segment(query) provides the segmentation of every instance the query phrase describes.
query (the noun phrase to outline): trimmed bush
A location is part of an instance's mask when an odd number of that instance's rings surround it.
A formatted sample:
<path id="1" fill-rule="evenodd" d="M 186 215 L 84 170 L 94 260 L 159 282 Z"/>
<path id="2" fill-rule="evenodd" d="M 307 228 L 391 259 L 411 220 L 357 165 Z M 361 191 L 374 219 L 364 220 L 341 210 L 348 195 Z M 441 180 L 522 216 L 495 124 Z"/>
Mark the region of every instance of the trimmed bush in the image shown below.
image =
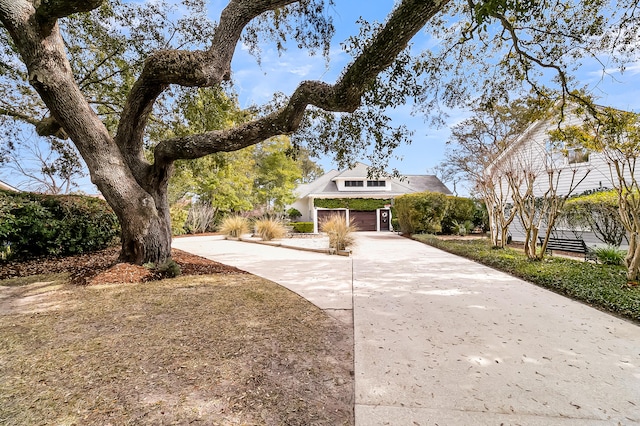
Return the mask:
<path id="1" fill-rule="evenodd" d="M 314 227 L 314 223 L 312 222 L 291 222 L 290 224 L 292 227 L 294 232 L 301 233 L 313 233 Z"/>
<path id="2" fill-rule="evenodd" d="M 284 238 L 287 234 L 286 229 L 281 221 L 276 219 L 270 218 L 256 220 L 255 225 L 255 232 L 262 240 L 267 241 Z"/>
<path id="3" fill-rule="evenodd" d="M 329 247 L 338 250 L 347 250 L 345 249 L 353 244 L 356 238 L 351 234 L 358 229 L 353 224 L 353 219 L 348 224 L 344 216 L 337 214 L 332 214 L 331 216 L 321 223 L 321 230 L 329 236 Z"/>
<path id="4" fill-rule="evenodd" d="M 0 191 L 0 244 L 4 247 L 3 252 L 11 254 L 7 258 L 23 259 L 50 255 L 63 256 L 96 251 L 116 243 L 120 233 L 120 226 L 115 214 L 105 201 L 99 198 L 79 195 L 48 195 L 23 192 L 19 193 Z"/>
<path id="5" fill-rule="evenodd" d="M 446 196 L 447 203 L 446 206 L 446 211 L 441 221 L 442 233 L 447 234 L 461 234 L 463 235 L 469 232 L 473 229 L 473 223 L 469 227 L 467 222 L 473 222 L 476 209 L 475 203 L 472 199 L 453 196 Z M 464 226 L 464 231 L 460 228 Z"/>
<path id="6" fill-rule="evenodd" d="M 441 223 L 446 211 L 447 205 L 447 199 L 445 194 L 433 192 L 423 192 L 403 195 L 395 198 L 394 206 L 400 227 L 400 231 L 404 234 L 431 233 L 439 233 L 442 229 Z"/>
<path id="7" fill-rule="evenodd" d="M 619 215 L 618 200 L 618 196 L 616 190 L 602 190 L 570 198 L 566 202 L 561 213 L 559 220 L 564 222 L 569 226 L 576 229 L 585 228 L 590 229 L 599 240 L 610 246 L 620 246 L 626 234 L 626 232 Z"/>
<path id="8" fill-rule="evenodd" d="M 288 216 L 291 221 L 294 221 L 303 215 L 301 213 L 298 209 L 291 207 L 293 208 L 289 208 L 286 212 L 287 217 Z"/>
<path id="9" fill-rule="evenodd" d="M 224 219 L 220 225 L 219 230 L 221 233 L 229 237 L 238 238 L 245 234 L 249 232 L 249 224 L 247 219 L 241 216 L 229 216 Z"/>

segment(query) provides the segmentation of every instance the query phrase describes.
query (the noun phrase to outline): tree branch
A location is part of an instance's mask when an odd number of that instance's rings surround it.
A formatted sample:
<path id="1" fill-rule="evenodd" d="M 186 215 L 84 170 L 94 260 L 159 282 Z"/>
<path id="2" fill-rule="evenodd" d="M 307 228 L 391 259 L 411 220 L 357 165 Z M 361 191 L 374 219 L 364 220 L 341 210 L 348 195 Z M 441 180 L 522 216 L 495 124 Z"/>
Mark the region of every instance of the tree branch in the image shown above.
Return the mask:
<path id="1" fill-rule="evenodd" d="M 144 131 L 154 104 L 159 95 L 171 84 L 194 87 L 209 87 L 219 84 L 224 80 L 230 79 L 230 66 L 234 51 L 243 29 L 254 18 L 267 11 L 293 3 L 300 0 L 232 0 L 222 13 L 219 25 L 215 32 L 210 49 L 206 51 L 165 50 L 156 52 L 147 59 L 140 77 L 135 83 L 124 107 L 115 139 L 118 146 L 127 158 L 144 162 L 142 150 Z"/>
<path id="2" fill-rule="evenodd" d="M 100 6 L 103 2 L 103 0 L 87 0 L 83 1 L 79 0 L 36 0 L 34 4 L 36 8 L 36 18 L 40 23 L 49 22 L 55 22 L 56 19 L 68 16 L 75 13 L 82 12 L 88 12 Z"/>
<path id="3" fill-rule="evenodd" d="M 163 141 L 155 149 L 155 159 L 157 165 L 169 163 L 177 159 L 193 159 L 217 152 L 225 152 L 238 150 L 277 135 L 293 133 L 298 128 L 308 105 L 313 105 L 326 111 L 341 112 L 354 112 L 360 105 L 362 96 L 376 76 L 390 65 L 399 53 L 406 48 L 410 40 L 440 9 L 444 5 L 435 1 L 413 0 L 405 0 L 395 9 L 384 27 L 376 34 L 357 59 L 348 67 L 335 85 L 314 81 L 303 81 L 291 97 L 287 105 L 281 109 L 261 118 L 229 130 L 211 132 Z"/>

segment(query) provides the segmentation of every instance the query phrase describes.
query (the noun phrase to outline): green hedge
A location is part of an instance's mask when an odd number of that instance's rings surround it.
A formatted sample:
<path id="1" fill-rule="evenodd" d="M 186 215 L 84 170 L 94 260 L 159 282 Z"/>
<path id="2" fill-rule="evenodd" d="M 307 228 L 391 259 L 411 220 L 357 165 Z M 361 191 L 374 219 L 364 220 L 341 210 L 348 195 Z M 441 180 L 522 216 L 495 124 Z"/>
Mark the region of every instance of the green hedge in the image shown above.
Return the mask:
<path id="1" fill-rule="evenodd" d="M 291 222 L 290 224 L 293 228 L 294 231 L 300 233 L 313 233 L 314 229 L 314 223 L 312 222 Z"/>
<path id="2" fill-rule="evenodd" d="M 314 205 L 315 207 L 331 209 L 344 208 L 359 211 L 374 211 L 378 209 L 385 208 L 385 205 L 391 204 L 391 199 L 377 199 L 355 198 L 339 198 L 337 199 L 314 199 Z"/>
<path id="3" fill-rule="evenodd" d="M 403 234 L 426 233 L 438 233 L 442 231 L 441 222 L 445 214 L 447 206 L 447 196 L 441 193 L 431 192 L 422 192 L 403 195 L 395 198 L 394 205 L 394 210 L 400 226 L 400 230 Z"/>
<path id="4" fill-rule="evenodd" d="M 0 191 L 0 249 L 5 253 L 3 257 L 20 259 L 50 255 L 69 255 L 100 250 L 115 242 L 120 234 L 120 227 L 116 216 L 104 200 L 98 198 L 78 195 L 47 195 L 23 192 L 19 193 Z"/>
<path id="5" fill-rule="evenodd" d="M 472 199 L 453 196 L 447 196 L 447 206 L 445 214 L 441 222 L 442 230 L 443 234 L 453 234 L 457 233 L 459 226 L 469 222 L 473 223 L 475 212 L 476 214 L 476 204 Z"/>

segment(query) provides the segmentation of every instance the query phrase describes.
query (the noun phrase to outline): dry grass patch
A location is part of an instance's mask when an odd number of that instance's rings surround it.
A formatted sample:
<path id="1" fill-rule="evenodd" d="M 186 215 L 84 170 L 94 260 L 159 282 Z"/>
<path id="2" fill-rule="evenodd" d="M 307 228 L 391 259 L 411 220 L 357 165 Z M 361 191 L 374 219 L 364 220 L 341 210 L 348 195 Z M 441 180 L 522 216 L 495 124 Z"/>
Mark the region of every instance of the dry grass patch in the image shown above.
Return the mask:
<path id="1" fill-rule="evenodd" d="M 188 276 L 141 284 L 101 285 L 82 287 L 35 282 L 23 287 L 1 287 L 3 311 L 0 317 L 0 421 L 2 425 L 48 424 L 90 425 L 119 424 L 205 424 L 336 425 L 353 423 L 352 337 L 350 328 L 334 320 L 297 295 L 273 283 L 248 274 Z M 25 297 L 48 297 L 23 310 L 17 302 Z"/>

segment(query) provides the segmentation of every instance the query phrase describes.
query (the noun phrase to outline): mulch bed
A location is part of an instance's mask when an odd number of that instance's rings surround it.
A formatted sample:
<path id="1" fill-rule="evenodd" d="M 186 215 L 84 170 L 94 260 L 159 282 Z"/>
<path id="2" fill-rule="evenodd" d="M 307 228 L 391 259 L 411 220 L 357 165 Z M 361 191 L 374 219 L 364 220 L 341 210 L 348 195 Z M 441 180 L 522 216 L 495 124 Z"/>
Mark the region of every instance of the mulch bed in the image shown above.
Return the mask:
<path id="1" fill-rule="evenodd" d="M 21 262 L 15 261 L 0 264 L 0 280 L 11 278 L 54 273 L 69 273 L 71 283 L 78 285 L 93 285 L 107 283 L 123 283 L 146 282 L 164 278 L 163 274 L 159 274 L 143 266 L 117 262 L 120 248 L 116 246 L 97 252 L 65 257 L 55 257 L 39 258 Z M 172 257 L 180 266 L 183 275 L 236 274 L 245 272 L 233 267 L 226 265 L 176 249 L 172 249 Z"/>

